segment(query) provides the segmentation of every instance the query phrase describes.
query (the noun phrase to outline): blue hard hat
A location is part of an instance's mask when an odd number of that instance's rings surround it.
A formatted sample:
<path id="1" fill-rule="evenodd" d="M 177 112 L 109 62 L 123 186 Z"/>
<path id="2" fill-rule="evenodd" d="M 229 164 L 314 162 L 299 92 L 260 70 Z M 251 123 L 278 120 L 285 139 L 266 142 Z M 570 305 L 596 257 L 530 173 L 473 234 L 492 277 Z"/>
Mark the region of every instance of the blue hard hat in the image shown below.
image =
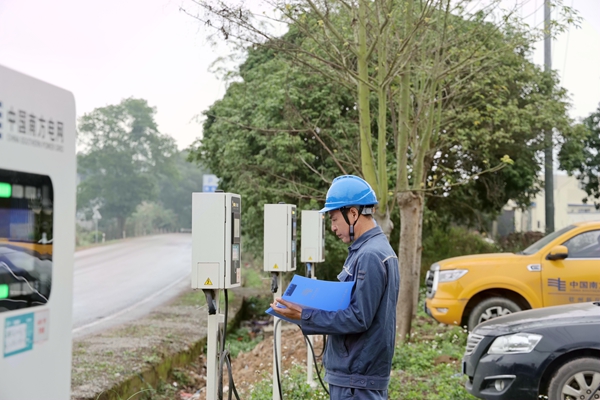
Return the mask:
<path id="1" fill-rule="evenodd" d="M 325 207 L 318 212 L 323 213 L 349 206 L 369 206 L 378 204 L 377 198 L 375 193 L 369 184 L 363 179 L 357 176 L 351 175 L 343 175 L 334 179 L 327 193 Z"/>

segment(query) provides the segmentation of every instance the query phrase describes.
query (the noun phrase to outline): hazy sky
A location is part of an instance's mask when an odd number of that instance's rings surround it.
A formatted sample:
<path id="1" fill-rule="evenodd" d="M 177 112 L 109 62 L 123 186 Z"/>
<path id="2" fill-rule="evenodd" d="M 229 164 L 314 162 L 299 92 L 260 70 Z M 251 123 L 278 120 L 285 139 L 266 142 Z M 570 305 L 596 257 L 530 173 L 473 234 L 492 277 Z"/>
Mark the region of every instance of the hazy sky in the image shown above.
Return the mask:
<path id="1" fill-rule="evenodd" d="M 191 6 L 183 0 L 0 0 L 0 64 L 69 90 L 75 94 L 78 116 L 102 106 L 119 103 L 125 97 L 143 98 L 157 108 L 157 121 L 161 132 L 173 135 L 180 148 L 185 148 L 201 135 L 201 127 L 194 118 L 225 94 L 225 85 L 208 71 L 210 65 L 218 56 L 217 51 L 206 43 L 204 30 L 196 20 L 179 11 L 180 5 Z M 578 10 L 585 20 L 580 29 L 572 29 L 553 43 L 553 67 L 560 71 L 563 85 L 569 90 L 573 104 L 571 116 L 584 117 L 596 109 L 600 100 L 600 0 L 564 0 L 565 4 Z M 543 0 L 527 0 L 522 11 L 523 15 L 533 14 L 528 21 L 539 25 L 543 20 Z M 543 63 L 542 45 L 534 56 L 534 62 Z M 225 49 L 219 49 L 220 55 L 226 55 Z"/>

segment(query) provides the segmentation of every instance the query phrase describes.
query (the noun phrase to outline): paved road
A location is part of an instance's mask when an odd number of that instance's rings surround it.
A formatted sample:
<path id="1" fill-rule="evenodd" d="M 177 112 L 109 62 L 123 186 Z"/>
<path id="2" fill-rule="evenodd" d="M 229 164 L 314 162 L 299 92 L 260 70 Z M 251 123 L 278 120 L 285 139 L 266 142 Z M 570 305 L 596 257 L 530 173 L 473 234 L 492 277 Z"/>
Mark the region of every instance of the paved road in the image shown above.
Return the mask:
<path id="1" fill-rule="evenodd" d="M 168 234 L 133 239 L 111 245 L 97 247 L 76 252 L 75 257 L 73 315 L 73 337 L 79 337 L 104 330 L 110 327 L 142 316 L 153 308 L 170 300 L 189 287 L 191 258 L 191 234 Z"/>

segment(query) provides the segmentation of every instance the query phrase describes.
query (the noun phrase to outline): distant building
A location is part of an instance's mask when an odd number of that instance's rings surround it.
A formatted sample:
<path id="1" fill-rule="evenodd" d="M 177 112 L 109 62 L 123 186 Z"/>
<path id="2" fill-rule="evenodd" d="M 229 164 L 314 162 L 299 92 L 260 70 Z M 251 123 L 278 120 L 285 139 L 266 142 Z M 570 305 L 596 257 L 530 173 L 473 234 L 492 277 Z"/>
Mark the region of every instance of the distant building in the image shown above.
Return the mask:
<path id="1" fill-rule="evenodd" d="M 600 210 L 597 210 L 592 202 L 585 204 L 582 200 L 588 196 L 576 178 L 565 175 L 554 175 L 554 203 L 555 212 L 554 219 L 555 231 L 576 222 L 600 220 Z M 535 198 L 530 207 L 523 210 L 519 209 L 514 201 L 510 201 L 504 206 L 502 214 L 494 224 L 493 233 L 500 236 L 513 232 L 536 231 L 545 232 L 545 195 L 543 189 Z"/>

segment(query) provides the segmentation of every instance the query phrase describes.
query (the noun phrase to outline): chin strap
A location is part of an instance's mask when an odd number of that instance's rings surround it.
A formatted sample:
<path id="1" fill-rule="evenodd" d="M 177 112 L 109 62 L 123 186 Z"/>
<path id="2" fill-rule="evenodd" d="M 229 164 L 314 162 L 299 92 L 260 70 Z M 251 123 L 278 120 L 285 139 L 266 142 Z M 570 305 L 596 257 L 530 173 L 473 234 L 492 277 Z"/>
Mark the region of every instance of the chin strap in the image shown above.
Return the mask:
<path id="1" fill-rule="evenodd" d="M 355 208 L 359 209 L 358 210 L 358 217 L 354 223 L 350 224 L 347 214 L 347 211 L 352 207 L 345 207 L 340 209 L 340 210 L 345 221 L 349 226 L 349 230 L 350 240 L 351 242 L 354 241 L 354 227 L 358 221 L 358 219 L 362 213 L 365 206 L 359 206 Z"/>

